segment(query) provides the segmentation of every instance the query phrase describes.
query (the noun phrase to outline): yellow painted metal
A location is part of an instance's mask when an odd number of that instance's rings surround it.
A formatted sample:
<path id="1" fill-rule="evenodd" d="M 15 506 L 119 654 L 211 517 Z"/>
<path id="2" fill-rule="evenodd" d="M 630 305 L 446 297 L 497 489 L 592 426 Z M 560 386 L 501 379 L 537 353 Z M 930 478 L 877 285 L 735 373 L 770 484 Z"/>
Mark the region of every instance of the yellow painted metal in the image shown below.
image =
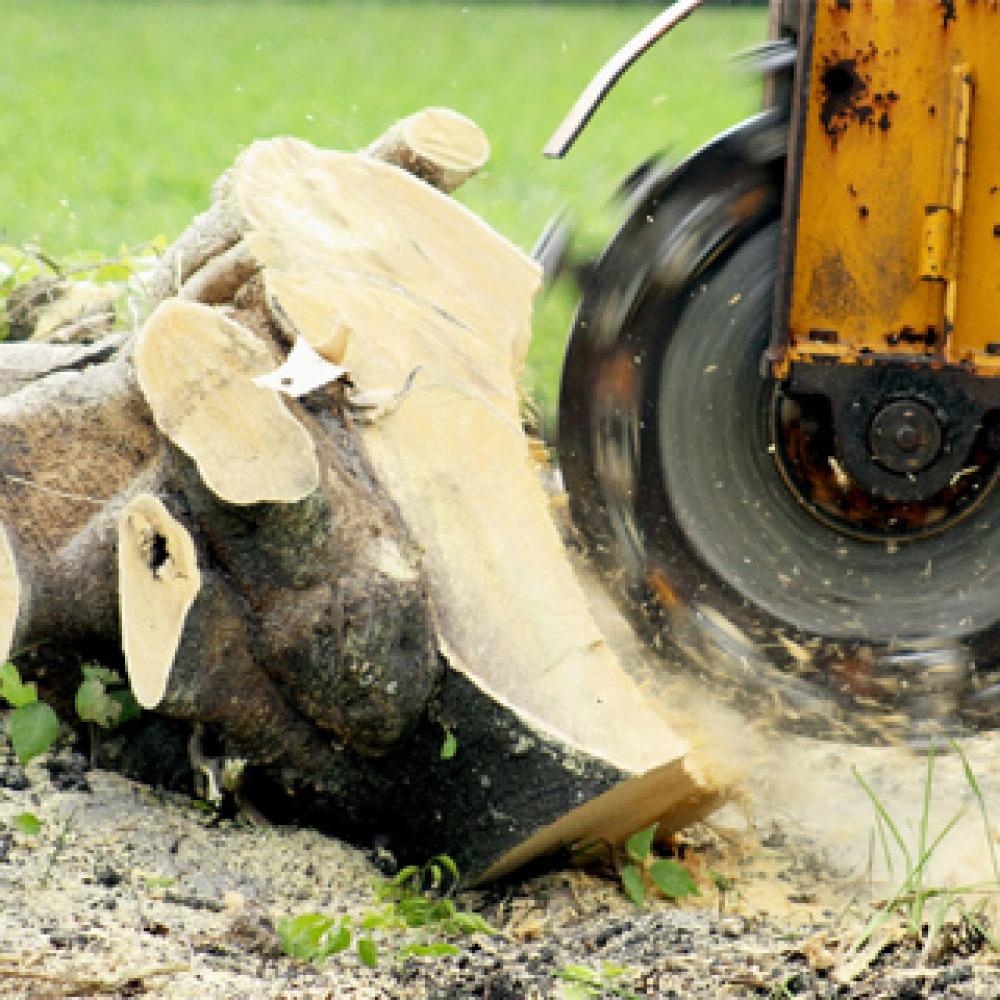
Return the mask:
<path id="1" fill-rule="evenodd" d="M 907 358 L 938 366 L 957 366 L 983 374 L 1000 375 L 1000 2 L 996 0 L 820 0 L 816 3 L 794 248 L 788 350 L 776 365 L 776 375 L 786 375 L 792 362 L 835 358 L 846 363 L 873 363 L 886 358 Z"/>
<path id="2" fill-rule="evenodd" d="M 945 342 L 942 349 L 945 357 L 950 363 L 962 358 L 955 353 L 958 347 L 958 337 L 954 336 L 960 263 L 962 218 L 968 163 L 968 156 L 973 85 L 973 79 L 970 66 L 964 63 L 954 67 L 952 74 L 952 93 L 955 121 L 955 131 L 952 141 L 951 177 L 952 193 L 950 211 L 952 223 L 949 234 L 949 252 L 946 269 L 946 283 L 944 317 Z M 973 352 L 970 360 L 979 354 L 984 354 L 983 345 L 978 345 L 981 349 Z"/>
<path id="3" fill-rule="evenodd" d="M 950 272 L 951 237 L 952 231 L 952 213 L 950 208 L 945 206 L 927 206 L 921 245 L 920 277 L 930 280 L 946 280 Z"/>

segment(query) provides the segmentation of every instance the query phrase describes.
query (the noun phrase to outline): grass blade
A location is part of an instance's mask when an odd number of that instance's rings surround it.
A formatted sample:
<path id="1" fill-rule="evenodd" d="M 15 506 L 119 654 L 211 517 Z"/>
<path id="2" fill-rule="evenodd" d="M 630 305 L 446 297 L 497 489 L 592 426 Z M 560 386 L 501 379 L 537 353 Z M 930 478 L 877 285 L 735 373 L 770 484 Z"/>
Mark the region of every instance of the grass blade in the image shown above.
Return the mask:
<path id="1" fill-rule="evenodd" d="M 927 764 L 922 806 L 918 828 L 917 856 L 922 859 L 927 855 L 927 841 L 934 772 L 934 764 L 936 752 L 936 744 L 933 737 L 927 749 Z M 926 864 L 921 864 L 914 870 L 914 896 L 908 912 L 910 927 L 914 934 L 919 935 L 922 926 L 925 897 L 921 890 Z"/>
<path id="2" fill-rule="evenodd" d="M 908 873 L 913 869 L 912 857 L 905 841 L 881 801 L 859 772 L 856 766 L 852 764 L 851 773 L 869 798 L 878 815 L 891 833 L 905 860 Z"/>
<path id="3" fill-rule="evenodd" d="M 957 742 L 952 738 L 950 745 L 961 761 L 966 781 L 976 800 L 983 823 L 985 838 L 989 847 L 992 868 L 995 880 L 1000 884 L 1000 867 L 997 856 L 996 848 L 984 795 L 976 779 L 966 755 Z"/>
<path id="4" fill-rule="evenodd" d="M 887 837 L 885 824 L 881 816 L 876 811 L 875 821 L 876 829 L 882 850 L 884 860 L 889 878 L 895 880 L 895 873 L 892 853 Z"/>

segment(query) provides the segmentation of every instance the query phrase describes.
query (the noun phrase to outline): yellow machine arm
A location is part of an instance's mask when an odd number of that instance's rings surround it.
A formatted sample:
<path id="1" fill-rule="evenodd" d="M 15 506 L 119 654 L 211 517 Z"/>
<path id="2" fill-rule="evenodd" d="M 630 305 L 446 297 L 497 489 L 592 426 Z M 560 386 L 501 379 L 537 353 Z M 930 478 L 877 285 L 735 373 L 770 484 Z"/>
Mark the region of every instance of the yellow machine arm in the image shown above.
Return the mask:
<path id="1" fill-rule="evenodd" d="M 784 378 L 793 362 L 825 359 L 864 364 L 884 359 L 953 367 L 983 375 L 1000 375 L 1000 12 L 995 4 L 898 0 L 864 4 L 847 2 L 808 4 L 799 49 L 806 62 L 793 118 L 792 172 L 785 205 L 794 240 L 787 257 L 791 273 L 786 304 L 787 329 L 774 350 L 775 374 Z"/>

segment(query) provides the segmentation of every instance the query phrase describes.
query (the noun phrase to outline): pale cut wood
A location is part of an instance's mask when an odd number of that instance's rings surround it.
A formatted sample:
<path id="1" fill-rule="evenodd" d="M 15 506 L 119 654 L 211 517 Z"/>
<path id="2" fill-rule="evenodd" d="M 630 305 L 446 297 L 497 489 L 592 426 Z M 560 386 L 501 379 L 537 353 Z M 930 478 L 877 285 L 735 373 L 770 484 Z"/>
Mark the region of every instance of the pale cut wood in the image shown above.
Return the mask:
<path id="1" fill-rule="evenodd" d="M 21 585 L 13 552 L 5 528 L 0 523 L 0 664 L 9 658 L 14 638 L 20 604 L 20 595 Z"/>
<path id="2" fill-rule="evenodd" d="M 252 379 L 273 369 L 276 363 L 264 344 L 249 331 L 208 306 L 179 300 L 167 300 L 156 309 L 138 336 L 134 355 L 138 379 L 160 430 L 195 461 L 206 484 L 221 498 L 233 504 L 293 503 L 313 492 L 319 484 L 319 468 L 312 439 L 274 393 L 254 385 Z"/>
<path id="3" fill-rule="evenodd" d="M 626 771 L 641 772 L 683 756 L 688 746 L 649 705 L 605 645 L 565 557 L 521 427 L 517 380 L 530 334 L 531 299 L 540 284 L 537 265 L 454 202 L 409 176 L 356 156 L 318 151 L 298 141 L 279 140 L 249 147 L 232 171 L 231 189 L 253 230 L 244 240 L 263 265 L 268 295 L 277 298 L 307 339 L 322 337 L 331 325 L 352 330 L 343 361 L 358 389 L 399 388 L 416 368 L 414 384 L 396 412 L 360 432 L 369 458 L 417 539 L 424 546 L 445 656 L 493 698 L 515 710 L 536 727 Z"/>
<path id="4" fill-rule="evenodd" d="M 633 833 L 656 823 L 658 838 L 666 838 L 697 820 L 722 800 L 722 795 L 706 791 L 708 784 L 687 761 L 677 758 L 634 779 L 624 781 L 535 832 L 532 836 L 497 860 L 482 873 L 479 880 L 484 882 L 506 876 L 538 857 L 547 855 L 558 849 L 587 842 L 601 842 L 611 845 L 621 844 Z"/>
<path id="5" fill-rule="evenodd" d="M 160 499 L 149 494 L 141 494 L 130 501 L 121 515 L 118 533 L 118 570 L 123 649 L 131 687 L 140 705 L 147 709 L 155 708 L 162 700 L 188 612 L 202 585 L 193 539 L 183 525 L 172 517 Z"/>
<path id="6" fill-rule="evenodd" d="M 475 122 L 449 108 L 427 108 L 401 120 L 367 148 L 367 154 L 403 169 L 445 193 L 454 191 L 485 164 L 490 154 L 489 142 L 485 134 Z"/>

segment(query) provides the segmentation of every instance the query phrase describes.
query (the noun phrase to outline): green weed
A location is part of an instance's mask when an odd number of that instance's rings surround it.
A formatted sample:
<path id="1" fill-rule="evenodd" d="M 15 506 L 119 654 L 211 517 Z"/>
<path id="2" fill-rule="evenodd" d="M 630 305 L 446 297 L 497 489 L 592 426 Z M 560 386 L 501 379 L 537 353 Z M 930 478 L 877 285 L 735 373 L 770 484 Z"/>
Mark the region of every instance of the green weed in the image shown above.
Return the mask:
<path id="1" fill-rule="evenodd" d="M 654 888 L 669 899 L 680 900 L 688 896 L 697 896 L 701 894 L 688 870 L 676 860 L 657 858 L 652 851 L 657 824 L 654 824 L 631 835 L 625 844 L 625 859 L 619 866 L 619 874 L 623 889 L 630 900 L 638 906 L 645 905 L 649 888 Z"/>
<path id="2" fill-rule="evenodd" d="M 143 885 L 148 892 L 155 892 L 172 887 L 176 881 L 173 877 L 163 876 L 148 875 L 143 877 Z"/>
<path id="3" fill-rule="evenodd" d="M 22 764 L 47 751 L 57 738 L 59 731 L 59 719 L 51 707 L 38 699 L 37 688 L 34 683 L 23 683 L 15 665 L 9 662 L 0 666 L 0 697 L 12 707 L 7 724 L 7 733 L 16 756 Z"/>
<path id="4" fill-rule="evenodd" d="M 567 965 L 555 973 L 560 982 L 558 994 L 561 1000 L 587 1000 L 591 998 L 609 995 L 627 1000 L 638 1000 L 637 995 L 628 990 L 622 981 L 632 977 L 632 972 L 627 968 L 606 961 L 598 972 L 585 965 Z"/>
<path id="5" fill-rule="evenodd" d="M 440 760 L 451 760 L 457 752 L 458 746 L 457 738 L 452 731 L 446 729 L 445 734 L 440 751 Z"/>
<path id="6" fill-rule="evenodd" d="M 710 869 L 707 873 L 718 893 L 718 910 L 720 917 L 725 909 L 725 902 L 728 894 L 736 891 L 735 880 L 731 877 Z"/>
<path id="7" fill-rule="evenodd" d="M 0 699 L 12 708 L 7 723 L 7 734 L 18 761 L 23 764 L 48 751 L 59 736 L 60 720 L 52 707 L 39 699 L 36 685 L 32 682 L 23 682 L 16 666 L 9 662 L 0 665 Z M 138 716 L 140 709 L 134 697 L 119 673 L 96 664 L 84 664 L 81 668 L 83 676 L 75 695 L 75 709 L 81 721 L 92 723 L 102 728 L 112 728 Z"/>
<path id="8" fill-rule="evenodd" d="M 168 242 L 163 235 L 135 246 L 121 245 L 112 257 L 96 252 L 76 252 L 59 260 L 35 245 L 17 246 L 0 243 L 0 340 L 6 339 L 13 328 L 24 325 L 37 309 L 57 300 L 69 281 L 81 281 L 114 286 L 112 291 L 116 293 L 115 314 L 119 325 L 127 319 L 131 280 L 146 271 L 165 249 Z"/>
<path id="9" fill-rule="evenodd" d="M 459 869 L 448 855 L 438 855 L 422 866 L 407 866 L 391 879 L 381 879 L 373 884 L 373 906 L 355 922 L 347 915 L 336 917 L 318 913 L 307 913 L 279 920 L 276 929 L 285 954 L 304 961 L 318 961 L 354 946 L 358 959 L 368 967 L 376 967 L 384 950 L 391 949 L 397 961 L 412 956 L 432 957 L 459 953 L 454 939 L 478 933 L 493 935 L 497 931 L 478 914 L 461 909 L 451 897 L 459 880 Z"/>
<path id="10" fill-rule="evenodd" d="M 117 671 L 95 664 L 85 664 L 81 667 L 83 678 L 75 695 L 75 707 L 78 717 L 83 721 L 93 723 L 102 728 L 110 729 L 138 717 L 140 713 L 140 706 L 121 675 Z"/>

